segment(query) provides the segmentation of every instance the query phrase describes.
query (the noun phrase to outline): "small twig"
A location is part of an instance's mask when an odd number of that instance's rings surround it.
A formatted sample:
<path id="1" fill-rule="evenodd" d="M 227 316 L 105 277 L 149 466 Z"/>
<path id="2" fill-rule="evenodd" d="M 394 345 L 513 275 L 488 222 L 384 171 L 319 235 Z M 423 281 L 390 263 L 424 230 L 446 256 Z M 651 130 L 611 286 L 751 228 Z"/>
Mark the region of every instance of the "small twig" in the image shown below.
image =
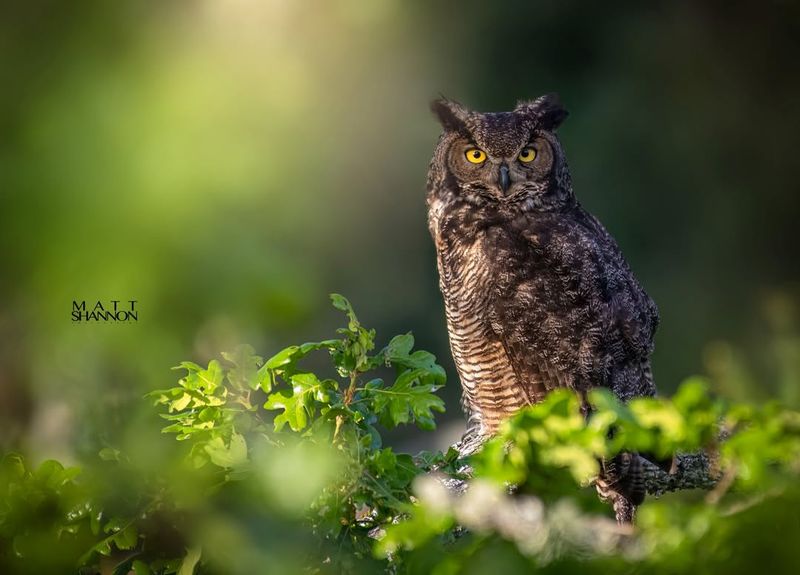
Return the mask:
<path id="1" fill-rule="evenodd" d="M 358 378 L 358 373 L 355 371 L 350 371 L 350 380 L 348 388 L 345 391 L 343 398 L 343 404 L 348 407 L 352 402 L 356 391 Z M 335 421 L 336 423 L 333 438 L 333 442 L 335 443 L 339 435 L 341 427 L 344 421 L 344 417 L 341 415 L 337 415 Z"/>
<path id="2" fill-rule="evenodd" d="M 763 493 L 757 494 L 745 500 L 731 504 L 728 508 L 721 512 L 721 516 L 726 517 L 745 511 L 761 503 L 766 499 L 778 496 L 783 493 L 783 489 L 776 488 Z"/>
<path id="3" fill-rule="evenodd" d="M 335 428 L 333 436 L 333 442 L 335 443 L 337 440 L 343 421 L 343 416 L 341 415 L 337 415 L 335 419 Z"/>
<path id="4" fill-rule="evenodd" d="M 716 505 L 734 483 L 736 476 L 736 467 L 732 465 L 723 471 L 723 473 L 716 485 L 707 495 L 705 499 L 708 504 Z"/>

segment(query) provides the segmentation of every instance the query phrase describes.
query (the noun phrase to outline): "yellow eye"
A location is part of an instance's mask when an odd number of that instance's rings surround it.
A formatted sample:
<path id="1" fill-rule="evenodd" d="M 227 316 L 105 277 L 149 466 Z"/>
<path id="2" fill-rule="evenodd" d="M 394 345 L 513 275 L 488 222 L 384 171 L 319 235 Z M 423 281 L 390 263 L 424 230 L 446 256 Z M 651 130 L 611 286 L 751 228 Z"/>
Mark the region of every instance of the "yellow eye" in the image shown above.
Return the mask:
<path id="1" fill-rule="evenodd" d="M 519 160 L 524 163 L 528 163 L 534 160 L 536 156 L 536 150 L 530 147 L 526 147 L 520 152 L 519 156 Z"/>
<path id="2" fill-rule="evenodd" d="M 486 159 L 486 154 L 481 149 L 473 148 L 466 151 L 465 155 L 467 159 L 470 163 L 477 164 L 483 163 Z"/>

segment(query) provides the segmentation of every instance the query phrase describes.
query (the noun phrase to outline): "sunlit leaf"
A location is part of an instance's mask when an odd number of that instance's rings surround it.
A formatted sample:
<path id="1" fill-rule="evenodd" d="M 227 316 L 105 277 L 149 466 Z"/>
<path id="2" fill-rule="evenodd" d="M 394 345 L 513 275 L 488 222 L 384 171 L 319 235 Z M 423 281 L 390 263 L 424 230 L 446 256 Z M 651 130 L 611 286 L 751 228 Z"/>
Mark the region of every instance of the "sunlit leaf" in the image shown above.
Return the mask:
<path id="1" fill-rule="evenodd" d="M 220 437 L 213 438 L 205 445 L 204 450 L 208 455 L 212 463 L 218 466 L 226 468 L 235 468 L 244 465 L 248 459 L 248 454 L 246 440 L 241 434 L 233 433 L 228 444 Z"/>
<path id="2" fill-rule="evenodd" d="M 245 344 L 239 346 L 232 352 L 223 352 L 222 356 L 234 366 L 227 373 L 228 381 L 236 387 L 243 388 L 257 389 L 259 385 L 258 371 L 264 360 L 260 356 L 256 355 L 254 349 L 249 345 Z"/>
<path id="3" fill-rule="evenodd" d="M 185 557 L 182 561 L 177 575 L 193 575 L 194 571 L 200 560 L 201 556 L 201 547 L 193 547 L 188 549 Z"/>

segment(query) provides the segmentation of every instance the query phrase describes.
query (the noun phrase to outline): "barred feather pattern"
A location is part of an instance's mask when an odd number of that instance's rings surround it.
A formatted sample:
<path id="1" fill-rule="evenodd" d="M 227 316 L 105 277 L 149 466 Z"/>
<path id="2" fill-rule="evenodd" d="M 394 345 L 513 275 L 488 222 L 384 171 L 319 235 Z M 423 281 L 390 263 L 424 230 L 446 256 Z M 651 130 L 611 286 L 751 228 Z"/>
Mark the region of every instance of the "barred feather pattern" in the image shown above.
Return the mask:
<path id="1" fill-rule="evenodd" d="M 468 430 L 484 436 L 492 434 L 504 418 L 543 396 L 544 389 L 540 382 L 533 382 L 523 386 L 515 373 L 501 341 L 492 330 L 487 316 L 490 278 L 490 269 L 484 255 L 485 234 L 479 233 L 469 238 L 448 237 L 437 232 L 441 223 L 435 218 L 430 221 L 440 247 L 437 260 L 440 279 L 440 288 L 444 296 L 446 316 L 452 355 L 462 383 L 462 404 L 469 419 Z"/>

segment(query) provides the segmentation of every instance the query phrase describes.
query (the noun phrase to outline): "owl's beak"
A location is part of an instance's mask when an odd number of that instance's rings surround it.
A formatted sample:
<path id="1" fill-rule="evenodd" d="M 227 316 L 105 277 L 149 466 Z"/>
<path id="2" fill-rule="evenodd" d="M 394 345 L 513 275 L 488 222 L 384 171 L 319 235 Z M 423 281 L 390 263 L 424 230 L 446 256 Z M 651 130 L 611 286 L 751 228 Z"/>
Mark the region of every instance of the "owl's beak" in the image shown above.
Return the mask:
<path id="1" fill-rule="evenodd" d="M 510 179 L 508 166 L 505 163 L 500 166 L 499 174 L 500 186 L 504 194 L 510 186 Z"/>

